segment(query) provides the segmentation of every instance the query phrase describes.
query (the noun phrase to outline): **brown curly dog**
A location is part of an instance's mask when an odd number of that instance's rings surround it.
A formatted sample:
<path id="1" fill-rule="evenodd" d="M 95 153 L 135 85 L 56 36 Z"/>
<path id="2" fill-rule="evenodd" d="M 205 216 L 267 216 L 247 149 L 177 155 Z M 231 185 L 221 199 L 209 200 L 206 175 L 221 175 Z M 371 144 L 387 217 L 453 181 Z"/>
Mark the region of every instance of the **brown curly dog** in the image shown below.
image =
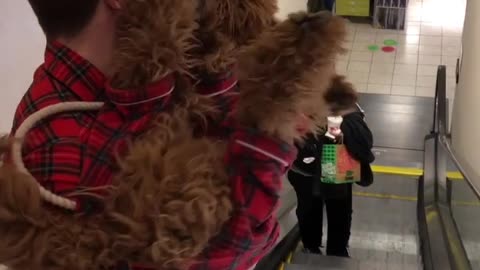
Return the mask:
<path id="1" fill-rule="evenodd" d="M 202 18 L 197 18 L 197 6 L 186 0 L 130 0 L 120 15 L 115 63 L 116 71 L 111 81 L 111 86 L 118 89 L 141 89 L 171 74 L 177 79 L 173 106 L 155 118 L 150 129 L 131 144 L 128 153 L 118 157 L 119 172 L 109 187 L 102 190 L 82 189 L 77 194 L 102 199 L 104 208 L 100 212 L 89 215 L 73 214 L 43 203 L 35 179 L 11 166 L 0 166 L 0 262 L 16 270 L 30 269 L 77 270 L 111 269 L 120 261 L 145 262 L 157 269 L 186 269 L 229 219 L 233 208 L 230 198 L 230 188 L 223 161 L 225 153 L 225 142 L 194 136 L 193 122 L 201 122 L 217 110 L 209 100 L 195 94 L 187 74 L 193 64 L 187 52 L 192 51 L 194 32 Z M 326 99 L 334 74 L 333 66 L 336 55 L 340 52 L 345 30 L 342 19 L 323 13 L 311 15 L 299 13 L 263 32 L 258 38 L 256 32 L 241 32 L 244 26 L 255 28 L 258 22 L 245 21 L 243 25 L 224 25 L 224 32 L 241 36 L 232 46 L 249 45 L 238 57 L 240 88 L 240 98 L 235 118 L 243 126 L 253 128 L 290 143 L 302 137 L 295 129 L 295 115 L 304 112 L 320 123 L 329 111 L 329 105 L 339 101 Z M 222 72 L 223 68 L 235 63 L 237 58 L 217 59 L 215 51 L 205 65 L 208 72 Z M 234 1 L 225 1 L 224 9 L 231 11 Z M 0 151 L 8 150 L 9 143 L 2 140 Z M 275 6 L 264 6 L 269 10 L 274 10 Z M 244 12 L 249 12 L 249 6 L 245 6 Z M 252 1 L 261 6 L 262 1 Z M 311 130 L 317 126 L 312 122 Z"/>

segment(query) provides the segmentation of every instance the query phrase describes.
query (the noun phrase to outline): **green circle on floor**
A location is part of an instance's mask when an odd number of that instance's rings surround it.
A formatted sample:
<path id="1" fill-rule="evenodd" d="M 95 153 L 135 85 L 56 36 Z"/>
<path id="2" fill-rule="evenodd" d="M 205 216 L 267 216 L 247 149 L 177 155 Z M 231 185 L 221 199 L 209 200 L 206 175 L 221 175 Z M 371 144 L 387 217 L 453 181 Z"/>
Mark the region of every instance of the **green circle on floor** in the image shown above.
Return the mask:
<path id="1" fill-rule="evenodd" d="M 379 46 L 377 45 L 369 45 L 368 48 L 368 50 L 374 52 L 379 50 Z"/>
<path id="2" fill-rule="evenodd" d="M 398 42 L 395 40 L 391 39 L 387 39 L 385 40 L 384 41 L 384 45 L 389 46 L 394 46 L 398 45 Z"/>

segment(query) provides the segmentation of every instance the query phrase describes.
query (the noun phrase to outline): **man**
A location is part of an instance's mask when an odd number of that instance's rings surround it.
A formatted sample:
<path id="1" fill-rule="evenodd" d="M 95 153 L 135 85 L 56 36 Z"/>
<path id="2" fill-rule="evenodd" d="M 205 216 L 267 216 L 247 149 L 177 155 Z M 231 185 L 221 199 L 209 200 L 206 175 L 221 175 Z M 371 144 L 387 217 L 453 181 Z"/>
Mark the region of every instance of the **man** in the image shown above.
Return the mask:
<path id="1" fill-rule="evenodd" d="M 52 192 L 67 196 L 80 186 L 95 187 L 109 184 L 115 171 L 115 147 L 143 132 L 140 121 L 151 112 L 147 112 L 139 118 L 133 110 L 122 110 L 121 104 L 137 104 L 142 101 L 142 107 L 166 102 L 171 86 L 142 96 L 116 92 L 111 94 L 104 86 L 113 71 L 112 58 L 115 47 L 117 18 L 122 11 L 122 0 L 29 0 L 47 39 L 45 61 L 35 72 L 33 82 L 18 106 L 15 116 L 12 133 L 32 114 L 51 105 L 72 101 L 105 102 L 105 107 L 95 112 L 69 112 L 54 116 L 40 122 L 27 134 L 23 148 L 23 159 L 27 168 L 39 183 Z M 279 227 L 272 214 L 278 203 L 278 193 L 282 175 L 293 161 L 296 151 L 293 147 L 259 134 L 249 134 L 244 137 L 250 147 L 236 147 L 228 153 L 226 166 L 232 171 L 232 182 L 246 194 L 234 194 L 240 201 L 233 201 L 242 208 L 234 216 L 223 231 L 220 239 L 210 245 L 198 260 L 194 269 L 218 270 L 228 268 L 243 270 L 250 268 L 273 246 L 279 234 Z M 92 211 L 92 205 L 76 197 L 79 201 L 79 212 Z M 299 124 L 309 120 L 305 116 L 299 116 Z M 215 89 L 220 93 L 228 94 L 228 89 Z M 248 167 L 244 162 L 246 158 L 250 159 Z M 258 201 L 267 204 L 258 206 Z"/>

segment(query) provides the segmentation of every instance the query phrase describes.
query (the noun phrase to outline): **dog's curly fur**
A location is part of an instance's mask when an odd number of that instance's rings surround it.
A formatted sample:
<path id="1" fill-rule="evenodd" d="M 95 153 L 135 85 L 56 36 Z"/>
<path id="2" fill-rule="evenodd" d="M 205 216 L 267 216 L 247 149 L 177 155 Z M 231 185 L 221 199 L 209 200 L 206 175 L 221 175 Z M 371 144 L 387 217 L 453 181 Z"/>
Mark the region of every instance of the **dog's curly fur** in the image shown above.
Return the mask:
<path id="1" fill-rule="evenodd" d="M 271 29 L 266 31 L 255 43 L 247 48 L 239 58 L 239 68 L 241 85 L 238 120 L 243 124 L 256 127 L 287 141 L 291 141 L 299 138 L 295 131 L 296 116 L 300 113 L 305 113 L 315 120 L 310 127 L 313 131 L 324 119 L 329 111 L 329 107 L 324 97 L 335 75 L 334 70 L 334 62 L 337 54 L 343 52 L 342 43 L 345 37 L 346 31 L 343 19 L 333 16 L 329 13 L 325 12 L 314 14 L 301 12 L 290 15 L 288 20 L 275 26 Z"/>
<path id="2" fill-rule="evenodd" d="M 30 269 L 79 270 L 109 269 L 121 260 L 149 263 L 156 269 L 188 269 L 189 265 L 228 220 L 234 206 L 230 200 L 230 189 L 223 159 L 227 142 L 194 136 L 192 121 L 200 121 L 215 110 L 208 101 L 194 94 L 189 81 L 184 77 L 190 63 L 184 53 L 190 49 L 189 41 L 195 27 L 195 5 L 189 0 L 130 0 L 119 24 L 118 50 L 115 58 L 117 70 L 111 82 L 112 86 L 122 89 L 138 89 L 157 81 L 170 72 L 176 75 L 175 107 L 158 115 L 151 124 L 151 129 L 134 141 L 126 154 L 118 158 L 119 171 L 104 198 L 104 210 L 92 215 L 69 213 L 42 203 L 35 179 L 19 172 L 10 165 L 0 166 L 0 261 L 16 270 Z M 312 15 L 297 13 L 265 33 L 242 53 L 240 64 L 242 86 L 237 116 L 240 123 L 248 127 L 258 128 L 270 135 L 290 141 L 299 137 L 293 130 L 293 115 L 300 112 L 319 117 L 324 114 L 326 92 L 334 75 L 332 69 L 333 59 L 341 49 L 340 45 L 346 31 L 340 19 L 322 14 Z M 0 154 L 8 149 L 9 141 L 3 138 L 0 142 Z M 250 33 L 240 40 L 235 46 L 256 35 Z M 93 190 L 84 190 L 85 195 L 100 196 Z M 233 33 L 238 30 L 227 29 Z"/>
<path id="3" fill-rule="evenodd" d="M 118 20 L 116 34 L 117 38 L 114 58 L 114 72 L 111 84 L 119 89 L 130 89 L 141 88 L 153 82 L 160 80 L 167 74 L 172 72 L 185 73 L 192 64 L 187 52 L 192 49 L 193 31 L 199 27 L 196 21 L 197 15 L 195 1 L 176 0 L 154 1 L 130 0 L 126 2 Z"/>
<path id="4" fill-rule="evenodd" d="M 113 87 L 126 90 L 143 88 L 161 79 L 170 72 L 177 78 L 175 95 L 176 107 L 157 116 L 150 130 L 133 143 L 127 155 L 118 159 L 120 169 L 104 199 L 104 211 L 91 216 L 75 215 L 42 204 L 35 180 L 7 166 L 0 167 L 0 236 L 0 261 L 15 269 L 109 269 L 121 260 L 145 262 L 158 269 L 188 269 L 189 264 L 199 254 L 228 218 L 231 211 L 230 192 L 223 162 L 223 146 L 207 139 L 194 137 L 190 121 L 201 122 L 207 112 L 212 111 L 208 101 L 194 95 L 188 80 L 182 78 L 189 66 L 186 56 L 195 26 L 195 6 L 188 0 L 127 1 L 126 9 L 119 17 L 117 48 L 114 56 L 116 71 L 111 81 Z M 78 193 L 95 196 L 95 191 L 86 190 Z M 2 150 L 8 148 L 2 139 Z"/>
<path id="5" fill-rule="evenodd" d="M 224 72 L 229 68 L 236 63 L 239 48 L 250 43 L 258 37 L 266 29 L 275 24 L 275 20 L 274 16 L 278 9 L 276 0 L 195 0 L 199 2 L 199 17 L 198 21 L 199 27 L 195 32 L 195 36 L 197 40 L 196 44 L 192 51 L 192 56 L 195 61 L 195 73 L 206 74 L 218 74 Z"/>

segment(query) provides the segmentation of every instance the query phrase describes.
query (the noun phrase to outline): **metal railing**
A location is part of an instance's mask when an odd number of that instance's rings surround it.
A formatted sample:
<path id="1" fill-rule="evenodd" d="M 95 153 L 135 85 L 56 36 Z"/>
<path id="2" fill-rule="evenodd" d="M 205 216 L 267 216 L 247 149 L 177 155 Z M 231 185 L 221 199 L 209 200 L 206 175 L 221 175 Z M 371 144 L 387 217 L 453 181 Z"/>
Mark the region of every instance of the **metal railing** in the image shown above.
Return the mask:
<path id="1" fill-rule="evenodd" d="M 419 193 L 418 216 L 420 236 L 424 266 L 426 270 L 454 269 L 463 270 L 472 269 L 459 232 L 451 211 L 451 186 L 447 176 L 447 161 L 451 160 L 480 200 L 480 194 L 457 158 L 449 140 L 448 129 L 448 101 L 446 93 L 446 66 L 438 66 L 437 79 L 435 96 L 434 119 L 430 136 L 426 136 L 425 143 L 424 174 L 419 185 Z"/>

